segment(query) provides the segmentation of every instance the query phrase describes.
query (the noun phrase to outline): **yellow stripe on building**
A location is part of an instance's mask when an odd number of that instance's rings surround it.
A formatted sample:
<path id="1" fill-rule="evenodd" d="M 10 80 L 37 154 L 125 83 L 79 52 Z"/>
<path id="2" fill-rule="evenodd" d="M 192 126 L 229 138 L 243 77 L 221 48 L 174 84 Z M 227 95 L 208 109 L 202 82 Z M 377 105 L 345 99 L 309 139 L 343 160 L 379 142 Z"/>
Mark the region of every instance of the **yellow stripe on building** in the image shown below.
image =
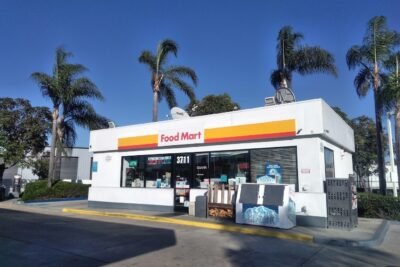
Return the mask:
<path id="1" fill-rule="evenodd" d="M 157 144 L 158 140 L 158 136 L 156 133 L 155 135 L 151 135 L 139 136 L 131 137 L 119 138 L 118 141 L 118 147 L 136 146 L 140 145 Z"/>
<path id="2" fill-rule="evenodd" d="M 271 134 L 278 133 L 293 132 L 296 130 L 295 119 L 291 119 L 289 120 L 275 121 L 271 122 L 251 124 L 244 125 L 232 126 L 217 128 L 205 129 L 204 137 L 206 139 L 223 138 L 237 136 L 257 135 L 266 134 Z"/>

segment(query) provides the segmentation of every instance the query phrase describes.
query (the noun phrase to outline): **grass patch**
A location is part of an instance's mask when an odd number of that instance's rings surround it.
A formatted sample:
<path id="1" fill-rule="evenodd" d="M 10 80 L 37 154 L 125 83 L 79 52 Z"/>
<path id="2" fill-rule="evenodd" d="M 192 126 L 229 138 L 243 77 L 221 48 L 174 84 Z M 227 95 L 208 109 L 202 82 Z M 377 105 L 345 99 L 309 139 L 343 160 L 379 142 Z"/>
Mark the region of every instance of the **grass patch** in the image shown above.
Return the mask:
<path id="1" fill-rule="evenodd" d="M 400 199 L 397 197 L 389 196 L 385 196 L 377 194 L 369 193 L 358 193 L 358 213 L 359 217 L 375 218 L 379 218 L 391 220 L 400 220 Z"/>
<path id="2" fill-rule="evenodd" d="M 37 180 L 39 181 L 32 182 L 27 184 L 24 192 L 22 196 L 22 201 L 37 200 L 47 200 L 54 199 L 86 197 L 88 196 L 88 191 L 89 185 L 59 181 L 58 181 L 50 188 L 47 187 L 47 181 L 43 180 Z"/>

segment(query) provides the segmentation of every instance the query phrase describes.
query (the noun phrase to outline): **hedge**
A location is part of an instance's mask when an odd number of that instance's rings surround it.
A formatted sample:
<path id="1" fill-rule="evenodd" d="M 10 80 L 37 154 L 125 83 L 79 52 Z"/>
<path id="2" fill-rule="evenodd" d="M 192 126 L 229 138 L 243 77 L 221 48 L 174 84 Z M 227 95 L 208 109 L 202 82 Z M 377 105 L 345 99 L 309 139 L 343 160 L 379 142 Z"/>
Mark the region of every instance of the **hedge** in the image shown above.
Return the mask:
<path id="1" fill-rule="evenodd" d="M 71 198 L 88 197 L 88 191 L 89 185 L 59 181 L 58 181 L 50 188 L 47 187 L 47 181 L 43 180 L 37 180 L 39 181 L 32 182 L 27 184 L 24 192 L 22 196 L 22 201 L 37 200 L 45 200 L 65 198 Z"/>
<path id="2" fill-rule="evenodd" d="M 377 194 L 369 193 L 358 193 L 358 213 L 359 217 L 375 218 L 379 218 L 391 220 L 400 220 L 400 199 L 397 197 L 389 196 L 385 196 Z"/>

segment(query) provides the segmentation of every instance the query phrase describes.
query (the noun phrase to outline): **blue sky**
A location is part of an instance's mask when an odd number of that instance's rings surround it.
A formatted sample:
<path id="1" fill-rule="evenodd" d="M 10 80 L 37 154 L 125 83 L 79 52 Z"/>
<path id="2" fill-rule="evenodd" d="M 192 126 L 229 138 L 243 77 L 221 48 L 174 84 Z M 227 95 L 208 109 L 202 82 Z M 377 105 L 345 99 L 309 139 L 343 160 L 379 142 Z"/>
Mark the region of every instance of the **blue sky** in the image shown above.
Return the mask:
<path id="1" fill-rule="evenodd" d="M 264 97 L 273 95 L 274 91 L 269 82 L 269 76 L 276 63 L 276 36 L 282 26 L 291 25 L 295 30 L 304 34 L 304 44 L 318 45 L 332 53 L 335 57 L 339 73 L 339 78 L 321 74 L 303 76 L 294 75 L 293 87 L 297 100 L 322 98 L 333 106 L 338 106 L 352 117 L 363 115 L 373 116 L 372 93 L 363 99 L 359 99 L 353 86 L 354 72 L 348 70 L 345 61 L 345 54 L 352 45 L 361 43 L 368 19 L 380 14 L 387 17 L 390 28 L 400 31 L 399 1 L 349 1 L 315 1 L 311 0 L 299 1 L 175 1 L 138 1 L 72 0 L 68 1 L 38 0 L 32 1 L 0 0 L 0 97 L 27 98 L 35 105 L 51 106 L 49 100 L 43 98 L 38 87 L 29 77 L 32 72 L 39 71 L 51 73 L 56 47 L 62 45 L 75 56 L 69 61 L 84 64 L 90 70 L 85 74 L 92 79 L 102 91 L 106 101 L 93 103 L 99 113 L 110 118 L 118 125 L 127 125 L 151 121 L 152 97 L 148 68 L 138 62 L 139 53 L 146 49 L 154 51 L 160 40 L 170 37 L 179 44 L 178 59 L 170 58 L 170 63 L 189 66 L 195 70 L 199 78 L 196 94 L 199 99 L 208 94 L 229 93 L 243 108 L 262 107 Z M 88 146 L 89 135 L 87 130 L 78 129 L 77 146 Z M 160 120 L 165 119 L 168 112 L 167 103 L 161 102 L 159 113 Z M 178 93 L 178 104 L 183 107 L 188 103 L 186 97 Z"/>

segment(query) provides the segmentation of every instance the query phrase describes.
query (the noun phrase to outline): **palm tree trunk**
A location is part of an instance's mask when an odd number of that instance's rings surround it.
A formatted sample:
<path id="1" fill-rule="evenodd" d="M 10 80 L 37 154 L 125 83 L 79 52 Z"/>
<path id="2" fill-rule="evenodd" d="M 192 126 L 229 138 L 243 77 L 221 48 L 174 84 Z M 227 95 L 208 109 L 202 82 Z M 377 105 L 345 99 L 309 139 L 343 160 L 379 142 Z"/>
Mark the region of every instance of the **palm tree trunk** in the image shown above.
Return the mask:
<path id="1" fill-rule="evenodd" d="M 158 92 L 155 90 L 153 90 L 153 117 L 152 121 L 155 122 L 159 121 L 158 120 Z"/>
<path id="2" fill-rule="evenodd" d="M 55 180 L 60 180 L 62 158 L 62 154 L 64 146 L 63 147 L 64 142 L 63 138 L 64 134 L 64 132 L 61 127 L 63 121 L 61 117 L 59 118 L 59 122 L 57 126 L 58 139 L 58 144 L 56 152 L 56 159 L 55 166 L 57 166 L 58 168 L 55 167 Z M 58 171 L 56 174 L 56 170 L 58 169 Z"/>
<path id="3" fill-rule="evenodd" d="M 52 114 L 52 132 L 51 143 L 50 154 L 49 163 L 48 182 L 48 186 L 49 188 L 52 186 L 52 182 L 54 177 L 54 169 L 55 149 L 57 134 L 57 125 L 58 113 L 58 109 L 59 108 L 55 107 Z"/>
<path id="4" fill-rule="evenodd" d="M 395 144 L 396 160 L 397 170 L 398 184 L 399 182 L 398 188 L 400 189 L 400 146 L 400 102 L 398 102 L 396 103 L 395 114 L 395 118 L 394 123 L 395 121 Z"/>
<path id="5" fill-rule="evenodd" d="M 62 151 L 62 145 L 60 140 L 56 150 L 56 157 L 54 171 L 54 179 L 55 181 L 60 180 L 61 167 Z"/>
<path id="6" fill-rule="evenodd" d="M 382 195 L 386 195 L 386 186 L 385 171 L 385 167 L 383 153 L 383 138 L 382 125 L 381 116 L 382 108 L 378 98 L 378 91 L 374 89 L 374 94 L 375 114 L 376 130 L 377 146 L 378 166 L 379 184 L 380 192 Z"/>
<path id="7" fill-rule="evenodd" d="M 288 83 L 286 79 L 287 78 L 283 78 L 281 81 L 280 86 L 282 88 L 288 88 Z"/>

